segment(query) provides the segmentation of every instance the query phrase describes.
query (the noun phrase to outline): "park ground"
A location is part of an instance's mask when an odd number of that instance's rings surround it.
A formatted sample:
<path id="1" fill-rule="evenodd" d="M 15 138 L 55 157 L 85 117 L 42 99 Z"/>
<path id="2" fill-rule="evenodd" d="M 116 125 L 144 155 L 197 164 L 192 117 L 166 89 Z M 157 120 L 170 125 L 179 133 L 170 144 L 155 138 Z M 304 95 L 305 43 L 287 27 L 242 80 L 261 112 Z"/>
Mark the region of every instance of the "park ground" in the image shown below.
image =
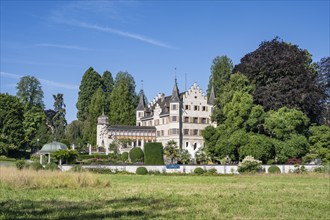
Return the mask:
<path id="1" fill-rule="evenodd" d="M 1 171 L 0 206 L 1 206 L 0 219 L 136 219 L 327 219 L 330 215 L 330 181 L 328 173 L 286 174 L 267 174 L 220 176 L 187 176 L 137 175 L 80 173 L 53 171 L 39 171 L 25 170 L 19 171 L 12 167 L 0 167 Z M 79 184 L 63 181 L 73 177 Z M 29 175 L 39 178 L 38 182 L 33 182 Z"/>

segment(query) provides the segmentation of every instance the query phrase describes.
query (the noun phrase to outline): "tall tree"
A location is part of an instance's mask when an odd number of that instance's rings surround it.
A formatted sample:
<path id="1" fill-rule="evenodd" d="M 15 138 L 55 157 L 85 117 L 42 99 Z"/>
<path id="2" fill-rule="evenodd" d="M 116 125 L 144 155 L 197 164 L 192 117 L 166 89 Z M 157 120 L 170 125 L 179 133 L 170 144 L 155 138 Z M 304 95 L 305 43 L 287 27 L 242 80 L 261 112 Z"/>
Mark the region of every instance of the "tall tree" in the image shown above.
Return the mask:
<path id="1" fill-rule="evenodd" d="M 92 97 L 95 92 L 98 88 L 102 86 L 101 80 L 101 76 L 91 67 L 87 69 L 82 78 L 82 80 L 79 88 L 78 99 L 76 106 L 78 110 L 77 116 L 79 120 L 83 121 L 87 119 L 89 111 L 89 105 Z"/>
<path id="2" fill-rule="evenodd" d="M 8 156 L 11 150 L 17 150 L 21 149 L 23 143 L 24 137 L 24 131 L 22 127 L 23 119 L 23 105 L 17 97 L 6 94 L 0 94 L 0 154 Z"/>
<path id="3" fill-rule="evenodd" d="M 66 112 L 63 96 L 63 94 L 60 94 L 60 93 L 56 95 L 53 95 L 54 101 L 54 109 L 56 113 L 53 117 L 54 133 L 54 137 L 57 139 L 55 140 L 60 140 L 64 138 L 65 134 L 65 128 L 67 124 L 67 122 L 65 118 Z"/>
<path id="4" fill-rule="evenodd" d="M 276 110 L 284 106 L 300 109 L 314 121 L 315 121 L 320 112 L 320 101 L 324 96 L 321 90 L 316 83 L 316 71 L 310 55 L 307 50 L 302 50 L 296 45 L 284 42 L 278 38 L 261 43 L 258 49 L 244 56 L 239 64 L 234 68 L 233 72 L 240 72 L 247 76 L 250 81 L 257 86 L 254 95 L 254 99 L 257 104 L 261 104 L 267 110 L 272 109 Z"/>
<path id="5" fill-rule="evenodd" d="M 93 145 L 97 144 L 96 143 L 96 131 L 97 119 L 107 107 L 107 101 L 106 96 L 102 89 L 98 88 L 92 97 L 91 102 L 89 106 L 89 112 L 87 120 L 85 121 L 84 130 L 83 128 L 84 137 L 85 141 Z"/>
<path id="6" fill-rule="evenodd" d="M 319 119 L 320 124 L 324 124 L 330 126 L 330 57 L 323 57 L 317 64 L 317 73 L 318 73 L 317 77 L 317 81 L 320 86 L 326 94 L 326 98 L 321 102 L 322 110 Z"/>
<path id="7" fill-rule="evenodd" d="M 73 120 L 66 128 L 66 137 L 69 142 L 76 145 L 77 146 L 82 147 L 84 143 L 83 140 L 83 133 L 84 123 L 78 120 Z"/>
<path id="8" fill-rule="evenodd" d="M 232 60 L 226 56 L 218 56 L 213 60 L 212 65 L 210 71 L 211 69 L 211 74 L 209 78 L 209 80 L 207 92 L 208 97 L 209 97 L 211 90 L 213 84 L 214 88 L 216 95 L 221 95 L 224 84 L 229 80 L 231 72 L 232 72 L 233 66 Z"/>
<path id="9" fill-rule="evenodd" d="M 111 93 L 113 88 L 114 84 L 113 78 L 111 72 L 110 72 L 107 70 L 103 73 L 102 78 L 102 88 L 104 93 L 109 94 Z"/>
<path id="10" fill-rule="evenodd" d="M 119 72 L 116 76 L 114 87 L 111 96 L 110 104 L 111 108 L 110 117 L 110 124 L 135 125 L 135 110 L 137 106 L 138 102 L 137 96 L 135 90 L 135 82 L 133 77 L 127 72 Z"/>
<path id="11" fill-rule="evenodd" d="M 38 79 L 33 76 L 25 76 L 20 79 L 20 80 L 17 85 L 16 90 L 17 88 L 17 97 L 21 100 L 24 105 L 30 105 L 37 106 L 41 108 L 44 108 L 43 98 L 44 96 L 41 85 Z"/>

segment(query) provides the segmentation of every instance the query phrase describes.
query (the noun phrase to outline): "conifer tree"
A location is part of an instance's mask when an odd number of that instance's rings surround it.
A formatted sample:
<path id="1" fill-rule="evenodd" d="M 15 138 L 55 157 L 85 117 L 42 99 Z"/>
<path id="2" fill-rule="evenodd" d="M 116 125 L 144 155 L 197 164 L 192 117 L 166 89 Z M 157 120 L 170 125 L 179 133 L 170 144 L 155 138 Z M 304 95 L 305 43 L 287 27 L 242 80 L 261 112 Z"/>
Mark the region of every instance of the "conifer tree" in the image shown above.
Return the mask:
<path id="1" fill-rule="evenodd" d="M 137 96 L 135 90 L 135 82 L 133 77 L 127 72 L 119 72 L 116 76 L 114 87 L 111 96 L 110 104 L 111 108 L 110 117 L 110 124 L 135 125 L 135 110 L 137 106 L 137 100 L 138 102 Z"/>
<path id="2" fill-rule="evenodd" d="M 59 141 L 64 138 L 65 132 L 65 128 L 67 124 L 67 122 L 65 118 L 66 111 L 65 107 L 66 107 L 64 103 L 63 94 L 56 94 L 58 95 L 53 95 L 54 101 L 55 99 L 54 105 L 54 109 L 56 113 L 53 118 L 54 131 L 54 135 L 55 139 Z"/>
<path id="3" fill-rule="evenodd" d="M 91 67 L 87 69 L 82 78 L 82 80 L 79 88 L 78 99 L 76 106 L 78 110 L 77 116 L 79 120 L 83 121 L 87 119 L 89 111 L 89 107 L 91 99 L 93 95 L 98 88 L 102 86 L 101 81 L 101 76 Z"/>

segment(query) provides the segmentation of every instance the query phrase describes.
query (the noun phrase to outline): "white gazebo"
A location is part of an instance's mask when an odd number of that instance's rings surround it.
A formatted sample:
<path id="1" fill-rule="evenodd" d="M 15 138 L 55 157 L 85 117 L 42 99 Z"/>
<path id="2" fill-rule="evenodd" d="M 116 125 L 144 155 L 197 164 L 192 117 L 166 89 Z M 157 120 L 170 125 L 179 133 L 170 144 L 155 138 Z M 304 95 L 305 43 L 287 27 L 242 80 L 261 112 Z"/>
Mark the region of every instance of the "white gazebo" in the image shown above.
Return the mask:
<path id="1" fill-rule="evenodd" d="M 64 144 L 59 142 L 53 141 L 53 142 L 45 144 L 40 151 L 39 151 L 36 153 L 40 155 L 40 164 L 42 164 L 42 156 L 44 155 L 48 155 L 48 163 L 50 163 L 50 157 L 51 153 L 52 153 L 58 150 L 66 150 L 69 148 Z"/>

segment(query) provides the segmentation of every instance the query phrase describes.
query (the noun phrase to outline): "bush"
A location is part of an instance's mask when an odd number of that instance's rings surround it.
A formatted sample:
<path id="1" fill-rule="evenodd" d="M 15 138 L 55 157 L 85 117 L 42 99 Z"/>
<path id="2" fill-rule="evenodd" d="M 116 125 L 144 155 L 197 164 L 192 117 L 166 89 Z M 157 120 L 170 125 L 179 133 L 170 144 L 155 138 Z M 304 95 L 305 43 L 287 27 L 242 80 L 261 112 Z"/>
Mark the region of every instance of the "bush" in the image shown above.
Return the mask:
<path id="1" fill-rule="evenodd" d="M 135 163 L 138 162 L 143 162 L 144 156 L 144 154 L 141 148 L 137 147 L 133 148 L 129 151 L 129 156 L 131 160 L 131 162 Z"/>
<path id="2" fill-rule="evenodd" d="M 144 175 L 148 174 L 148 170 L 144 167 L 138 167 L 136 170 L 136 174 L 140 175 Z"/>
<path id="3" fill-rule="evenodd" d="M 80 165 L 76 165 L 72 167 L 72 171 L 75 172 L 82 172 L 86 170 Z"/>
<path id="4" fill-rule="evenodd" d="M 163 151 L 163 147 L 161 143 L 158 143 L 154 142 L 152 143 L 146 143 L 144 147 L 144 164 L 149 165 L 162 165 L 164 164 Z"/>
<path id="5" fill-rule="evenodd" d="M 253 173 L 262 171 L 261 161 L 257 160 L 256 160 L 251 156 L 246 156 L 240 164 L 239 162 L 238 168 L 238 172 L 241 173 Z"/>
<path id="6" fill-rule="evenodd" d="M 4 155 L 1 155 L 0 158 L 0 160 L 6 160 L 8 158 Z"/>
<path id="7" fill-rule="evenodd" d="M 207 170 L 207 174 L 212 175 L 216 175 L 217 174 L 217 170 L 214 168 Z"/>
<path id="8" fill-rule="evenodd" d="M 274 165 L 270 166 L 268 169 L 268 173 L 281 173 L 281 171 L 279 167 Z"/>
<path id="9" fill-rule="evenodd" d="M 33 162 L 30 167 L 34 170 L 38 171 L 39 170 L 43 169 L 43 167 L 40 163 L 36 161 L 37 162 Z"/>
<path id="10" fill-rule="evenodd" d="M 121 155 L 121 159 L 124 163 L 127 162 L 128 162 L 128 152 L 123 152 Z"/>
<path id="11" fill-rule="evenodd" d="M 52 170 L 50 171 L 58 170 L 58 167 L 56 163 L 48 163 L 50 164 L 46 164 L 45 167 L 46 170 Z"/>
<path id="12" fill-rule="evenodd" d="M 20 170 L 22 170 L 25 166 L 25 161 L 23 160 L 18 160 L 15 164 L 17 169 Z"/>
<path id="13" fill-rule="evenodd" d="M 198 175 L 202 175 L 204 172 L 204 170 L 202 168 L 198 167 L 194 169 L 194 173 Z"/>
<path id="14" fill-rule="evenodd" d="M 90 168 L 87 170 L 93 173 L 104 174 L 109 174 L 116 173 L 111 170 L 112 169 L 105 168 Z"/>

